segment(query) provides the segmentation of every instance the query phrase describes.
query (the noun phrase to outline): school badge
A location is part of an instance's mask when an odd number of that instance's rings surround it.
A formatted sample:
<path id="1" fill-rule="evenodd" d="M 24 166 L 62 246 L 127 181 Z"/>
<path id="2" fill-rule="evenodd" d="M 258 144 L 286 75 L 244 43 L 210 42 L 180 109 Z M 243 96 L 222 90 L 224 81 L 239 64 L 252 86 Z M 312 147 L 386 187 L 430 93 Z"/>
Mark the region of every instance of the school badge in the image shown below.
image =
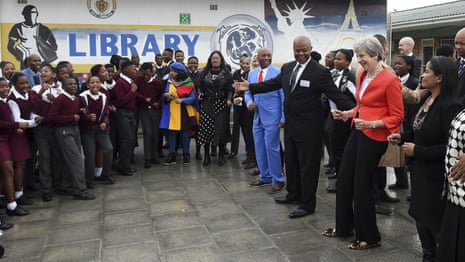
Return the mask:
<path id="1" fill-rule="evenodd" d="M 101 0 L 87 0 L 87 6 L 90 13 L 91 14 L 96 17 L 101 19 L 105 19 L 110 17 L 115 13 L 116 9 L 116 0 L 107 0 L 109 1 Z"/>

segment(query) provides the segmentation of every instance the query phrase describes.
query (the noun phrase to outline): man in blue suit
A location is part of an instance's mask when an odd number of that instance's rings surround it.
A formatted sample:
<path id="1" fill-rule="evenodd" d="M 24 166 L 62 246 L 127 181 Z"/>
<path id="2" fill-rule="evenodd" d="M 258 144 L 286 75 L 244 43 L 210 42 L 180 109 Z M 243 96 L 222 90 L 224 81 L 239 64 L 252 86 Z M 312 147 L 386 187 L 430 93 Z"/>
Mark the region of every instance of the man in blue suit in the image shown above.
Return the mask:
<path id="1" fill-rule="evenodd" d="M 270 92 L 258 94 L 252 94 L 249 90 L 245 94 L 245 101 L 248 109 L 254 111 L 253 128 L 253 135 L 254 139 L 257 164 L 260 171 L 258 180 L 250 185 L 254 186 L 260 186 L 268 184 L 272 184 L 271 193 L 278 192 L 284 187 L 284 178 L 281 165 L 280 144 L 280 129 L 284 124 L 284 115 L 283 110 L 284 96 L 283 89 Z M 280 69 L 272 65 L 272 54 L 270 50 L 265 48 L 258 49 L 257 58 L 260 66 L 251 71 L 248 76 L 249 83 L 259 83 L 266 80 L 274 78 L 280 74 Z"/>

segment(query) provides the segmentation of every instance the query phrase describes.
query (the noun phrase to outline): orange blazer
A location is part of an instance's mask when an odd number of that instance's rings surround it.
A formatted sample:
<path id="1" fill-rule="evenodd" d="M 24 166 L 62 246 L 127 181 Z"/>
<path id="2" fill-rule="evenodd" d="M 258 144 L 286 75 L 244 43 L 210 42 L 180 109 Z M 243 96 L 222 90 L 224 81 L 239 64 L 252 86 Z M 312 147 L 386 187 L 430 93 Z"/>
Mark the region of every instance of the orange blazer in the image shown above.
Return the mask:
<path id="1" fill-rule="evenodd" d="M 387 141 L 387 135 L 398 132 L 404 117 L 404 111 L 402 95 L 402 86 L 399 78 L 386 68 L 383 68 L 373 80 L 369 83 L 360 99 L 360 95 L 361 82 L 365 79 L 367 72 L 363 70 L 358 79 L 356 93 L 356 98 L 357 104 L 353 112 L 353 119 L 357 117 L 361 119 L 369 121 L 378 120 L 382 120 L 386 128 L 368 129 L 363 130 L 364 134 L 371 139 L 382 142 Z"/>

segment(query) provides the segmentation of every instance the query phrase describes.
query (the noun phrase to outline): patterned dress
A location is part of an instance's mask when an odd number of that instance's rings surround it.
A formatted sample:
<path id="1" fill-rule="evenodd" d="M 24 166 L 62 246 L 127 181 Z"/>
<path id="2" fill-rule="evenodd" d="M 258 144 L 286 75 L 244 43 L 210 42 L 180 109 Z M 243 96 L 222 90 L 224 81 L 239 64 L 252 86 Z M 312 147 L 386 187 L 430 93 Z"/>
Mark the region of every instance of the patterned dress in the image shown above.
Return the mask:
<path id="1" fill-rule="evenodd" d="M 231 101 L 232 97 L 232 75 L 227 71 L 223 70 L 219 72 L 207 72 L 204 78 L 200 80 L 199 86 L 199 90 L 203 95 L 203 99 L 201 104 L 200 117 L 200 127 L 198 137 L 199 142 L 202 144 L 212 143 L 214 145 L 223 145 L 230 141 L 231 136 L 229 124 L 229 108 L 227 105 L 227 101 Z"/>

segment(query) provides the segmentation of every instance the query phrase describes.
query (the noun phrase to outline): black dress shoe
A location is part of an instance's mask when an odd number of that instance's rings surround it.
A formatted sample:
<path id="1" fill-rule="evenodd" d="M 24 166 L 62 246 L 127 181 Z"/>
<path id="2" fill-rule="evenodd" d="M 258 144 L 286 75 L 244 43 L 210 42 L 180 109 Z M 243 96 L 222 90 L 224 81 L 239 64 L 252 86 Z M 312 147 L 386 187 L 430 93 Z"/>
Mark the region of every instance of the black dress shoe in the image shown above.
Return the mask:
<path id="1" fill-rule="evenodd" d="M 211 159 L 209 155 L 207 156 L 206 154 L 202 164 L 203 166 L 207 166 L 210 165 L 211 161 Z"/>
<path id="2" fill-rule="evenodd" d="M 146 169 L 151 167 L 151 161 L 147 160 L 145 160 L 144 164 L 144 168 L 146 168 Z"/>
<path id="3" fill-rule="evenodd" d="M 245 169 L 249 169 L 257 167 L 257 162 L 253 159 L 251 159 L 251 160 L 244 164 L 243 167 Z"/>
<path id="4" fill-rule="evenodd" d="M 388 188 L 392 190 L 399 190 L 408 189 L 408 186 L 407 185 L 391 184 L 393 185 L 389 185 Z"/>
<path id="5" fill-rule="evenodd" d="M 75 200 L 94 200 L 95 198 L 95 196 L 86 191 L 84 191 L 74 195 L 73 198 Z"/>
<path id="6" fill-rule="evenodd" d="M 390 208 L 384 207 L 380 205 L 376 205 L 375 208 L 375 212 L 378 214 L 385 215 L 389 215 L 389 216 L 393 215 L 393 211 Z"/>
<path id="7" fill-rule="evenodd" d="M 161 163 L 159 159 L 157 158 L 155 158 L 151 160 L 151 163 L 155 165 L 157 165 Z"/>
<path id="8" fill-rule="evenodd" d="M 87 181 L 86 184 L 87 189 L 94 189 L 94 185 L 92 181 Z"/>
<path id="9" fill-rule="evenodd" d="M 337 177 L 337 173 L 333 173 L 333 174 L 328 175 L 328 179 L 336 179 Z"/>
<path id="10" fill-rule="evenodd" d="M 287 204 L 295 202 L 295 200 L 293 199 L 288 198 L 287 196 L 282 196 L 284 197 L 278 197 L 274 199 L 276 203 L 283 204 Z"/>
<path id="11" fill-rule="evenodd" d="M 390 203 L 396 203 L 400 202 L 400 199 L 398 198 L 392 197 L 390 196 L 385 192 L 381 195 L 380 200 L 381 202 Z"/>
<path id="12" fill-rule="evenodd" d="M 266 185 L 270 185 L 272 183 L 266 183 L 258 179 L 257 180 L 249 184 L 251 186 L 258 187 Z"/>
<path id="13" fill-rule="evenodd" d="M 21 198 L 16 199 L 16 203 L 19 205 L 32 205 L 34 203 L 33 200 L 28 198 L 24 197 L 24 195 L 20 197 Z"/>
<path id="14" fill-rule="evenodd" d="M 138 171 L 134 168 L 129 168 L 129 172 L 135 173 Z"/>
<path id="15" fill-rule="evenodd" d="M 295 210 L 290 213 L 289 214 L 289 218 L 298 218 L 306 216 L 315 213 L 313 212 L 298 208 L 298 209 Z"/>
<path id="16" fill-rule="evenodd" d="M 44 202 L 48 202 L 52 200 L 52 193 L 48 193 L 49 192 L 45 193 L 42 193 L 42 201 Z"/>
<path id="17" fill-rule="evenodd" d="M 114 184 L 115 182 L 115 180 L 113 176 L 105 174 L 100 175 L 102 176 L 96 177 L 93 179 L 96 181 L 101 181 L 106 183 L 107 184 Z"/>
<path id="18" fill-rule="evenodd" d="M 329 168 L 325 171 L 325 174 L 330 175 L 328 174 L 332 174 L 336 172 L 336 169 L 333 167 Z"/>
<path id="19" fill-rule="evenodd" d="M 13 227 L 13 224 L 2 222 L 4 221 L 1 221 L 0 226 L 0 230 L 7 230 Z"/>
<path id="20" fill-rule="evenodd" d="M 227 157 L 230 159 L 232 159 L 238 154 L 236 153 L 232 153 L 234 152 L 230 153 L 231 154 Z"/>
<path id="21" fill-rule="evenodd" d="M 337 188 L 336 185 L 337 184 L 332 184 L 327 187 L 327 192 L 330 193 L 336 193 Z"/>
<path id="22" fill-rule="evenodd" d="M 29 214 L 29 211 L 26 210 L 22 208 L 18 205 L 14 210 L 9 210 L 7 207 L 6 212 L 8 216 L 24 216 Z"/>

